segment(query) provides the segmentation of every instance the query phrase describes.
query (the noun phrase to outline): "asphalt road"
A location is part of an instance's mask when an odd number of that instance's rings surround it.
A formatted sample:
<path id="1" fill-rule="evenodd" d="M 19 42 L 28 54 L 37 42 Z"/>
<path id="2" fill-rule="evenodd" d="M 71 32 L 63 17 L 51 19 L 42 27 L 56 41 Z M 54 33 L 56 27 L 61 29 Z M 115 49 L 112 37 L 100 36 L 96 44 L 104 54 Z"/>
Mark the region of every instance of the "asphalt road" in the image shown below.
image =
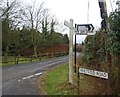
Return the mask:
<path id="1" fill-rule="evenodd" d="M 40 93 L 38 89 L 37 81 L 37 77 L 39 77 L 42 73 L 50 68 L 55 67 L 53 66 L 59 65 L 65 63 L 69 61 L 69 57 L 68 55 L 66 56 L 59 57 L 53 58 L 51 58 L 47 60 L 43 60 L 39 62 L 35 62 L 18 65 L 3 67 L 2 68 L 2 95 L 40 95 Z M 81 53 L 77 53 L 77 57 L 79 54 Z"/>
<path id="2" fill-rule="evenodd" d="M 38 90 L 37 81 L 37 77 L 41 75 L 42 73 L 50 68 L 63 63 L 68 62 L 68 56 L 65 56 L 61 57 L 51 58 L 47 60 L 43 60 L 39 62 L 35 62 L 29 63 L 18 65 L 3 67 L 2 70 L 2 95 L 40 95 L 39 91 Z"/>

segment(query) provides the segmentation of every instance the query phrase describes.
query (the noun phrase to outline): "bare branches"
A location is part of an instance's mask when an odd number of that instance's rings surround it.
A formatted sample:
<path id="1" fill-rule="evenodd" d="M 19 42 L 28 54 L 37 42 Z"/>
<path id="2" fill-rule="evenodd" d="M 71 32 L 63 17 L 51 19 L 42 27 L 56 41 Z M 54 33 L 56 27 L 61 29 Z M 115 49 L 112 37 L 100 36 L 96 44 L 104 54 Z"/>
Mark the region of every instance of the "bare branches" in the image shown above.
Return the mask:
<path id="1" fill-rule="evenodd" d="M 0 6 L 1 11 L 0 16 L 0 18 L 6 18 L 7 19 L 9 24 L 9 28 L 12 29 L 16 28 L 18 25 L 19 23 L 20 25 L 20 20 L 19 22 L 20 16 L 20 3 L 16 0 L 12 0 L 11 2 L 7 0 L 3 0 L 5 1 L 3 2 L 2 3 Z"/>
<path id="2" fill-rule="evenodd" d="M 16 7 L 16 4 L 18 8 L 18 6 L 16 0 L 12 1 L 11 3 L 7 1 L 8 2 L 3 2 L 0 7 L 2 12 L 1 11 L 0 18 L 1 18 L 5 16 L 7 15 L 5 14 L 13 14 L 16 10 L 15 11 Z"/>
<path id="3" fill-rule="evenodd" d="M 55 22 L 55 30 L 58 32 L 62 32 L 66 30 L 67 28 L 63 25 L 65 24 L 61 23 L 57 22 L 56 24 Z"/>
<path id="4" fill-rule="evenodd" d="M 32 6 L 32 4 L 28 6 L 28 5 L 24 7 L 21 11 L 22 15 L 22 19 L 24 23 L 24 20 L 26 22 L 27 21 L 28 22 L 27 25 L 28 23 L 27 27 L 28 25 L 31 29 L 35 29 L 38 30 L 40 25 L 41 25 L 42 17 L 43 19 L 43 14 L 45 9 L 44 6 L 44 2 L 43 2 L 38 6 L 36 6 L 36 2 L 34 2 Z"/>
<path id="5" fill-rule="evenodd" d="M 65 30 L 64 26 L 55 19 L 54 16 L 52 16 L 49 10 L 50 9 L 45 8 L 45 3 L 43 2 L 39 3 L 35 1 L 37 0 L 31 1 L 32 3 L 26 5 L 22 4 L 24 5 L 20 5 L 20 3 L 16 0 L 11 0 L 11 2 L 8 2 L 8 0 L 1 0 L 0 3 L 1 3 L 0 8 L 0 18 L 7 18 L 7 16 L 9 20 L 9 24 L 10 28 L 14 28 L 13 29 L 18 27 L 22 27 L 24 25 L 25 27 L 29 27 L 31 29 L 36 29 L 37 31 L 41 31 L 42 21 L 43 20 L 45 21 L 47 18 L 48 26 L 48 30 L 50 30 L 50 28 L 51 20 L 53 19 L 55 23 L 55 30 L 59 32 L 63 31 L 64 30 Z"/>

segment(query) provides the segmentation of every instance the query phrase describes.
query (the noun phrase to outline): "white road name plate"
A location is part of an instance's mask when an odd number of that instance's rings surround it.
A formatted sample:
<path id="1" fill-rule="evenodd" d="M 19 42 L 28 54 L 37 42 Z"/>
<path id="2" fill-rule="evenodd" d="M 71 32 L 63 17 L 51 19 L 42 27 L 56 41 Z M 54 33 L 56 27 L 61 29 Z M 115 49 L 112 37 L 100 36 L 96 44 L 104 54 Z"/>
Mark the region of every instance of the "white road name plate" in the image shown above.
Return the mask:
<path id="1" fill-rule="evenodd" d="M 106 79 L 108 79 L 108 73 L 99 71 L 92 70 L 81 68 L 79 68 L 79 73 L 85 74 L 98 77 Z"/>

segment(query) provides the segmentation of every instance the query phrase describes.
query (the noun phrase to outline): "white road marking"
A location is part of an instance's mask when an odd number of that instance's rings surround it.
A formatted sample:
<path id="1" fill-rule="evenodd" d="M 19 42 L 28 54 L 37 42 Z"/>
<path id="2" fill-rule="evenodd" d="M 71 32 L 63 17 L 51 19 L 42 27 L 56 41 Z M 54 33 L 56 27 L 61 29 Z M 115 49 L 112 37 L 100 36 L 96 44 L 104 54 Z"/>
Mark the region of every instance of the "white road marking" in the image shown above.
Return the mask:
<path id="1" fill-rule="evenodd" d="M 51 61 L 42 63 L 42 64 L 46 64 L 48 65 L 41 66 L 41 67 L 36 69 L 35 71 L 40 70 L 38 69 L 42 69 L 48 66 L 52 66 L 52 65 L 61 63 L 66 61 L 68 59 L 64 58 L 63 59 L 65 60 L 58 60 L 57 62 Z M 49 63 L 52 62 L 54 63 Z"/>
<path id="2" fill-rule="evenodd" d="M 48 66 L 52 66 L 52 65 L 61 63 L 67 60 L 64 60 L 56 62 L 43 66 L 40 67 L 41 69 L 47 67 Z"/>
<path id="3" fill-rule="evenodd" d="M 52 63 L 46 66 L 49 66 L 60 63 L 64 62 L 64 60 L 61 61 Z"/>
<path id="4" fill-rule="evenodd" d="M 36 73 L 36 74 L 25 77 L 22 78 L 22 80 L 23 80 L 31 78 L 42 74 L 42 72 L 38 73 Z M 21 80 L 17 80 L 20 82 Z"/>
<path id="5" fill-rule="evenodd" d="M 23 80 L 28 78 L 26 77 L 22 78 Z"/>
<path id="6" fill-rule="evenodd" d="M 26 78 L 28 79 L 32 77 L 34 77 L 34 75 L 31 75 Z"/>
<path id="7" fill-rule="evenodd" d="M 16 68 L 10 68 L 7 70 L 12 70 Z"/>
<path id="8" fill-rule="evenodd" d="M 34 74 L 37 76 L 42 74 L 42 72 L 38 73 Z"/>
<path id="9" fill-rule="evenodd" d="M 54 61 L 50 61 L 47 63 L 51 62 L 50 63 Z"/>
<path id="10" fill-rule="evenodd" d="M 64 60 L 68 58 L 63 58 L 59 60 Z"/>
<path id="11" fill-rule="evenodd" d="M 45 62 L 44 64 L 49 64 L 41 67 L 42 68 L 56 64 L 62 63 L 63 62 L 67 60 L 66 58 L 61 58 L 63 59 L 58 60 L 58 62 L 50 63 L 54 61 Z M 42 74 L 42 72 L 38 73 L 37 73 L 33 75 L 32 75 L 22 78 L 22 80 L 23 80 L 31 78 Z M 20 82 L 21 80 L 17 80 Z"/>

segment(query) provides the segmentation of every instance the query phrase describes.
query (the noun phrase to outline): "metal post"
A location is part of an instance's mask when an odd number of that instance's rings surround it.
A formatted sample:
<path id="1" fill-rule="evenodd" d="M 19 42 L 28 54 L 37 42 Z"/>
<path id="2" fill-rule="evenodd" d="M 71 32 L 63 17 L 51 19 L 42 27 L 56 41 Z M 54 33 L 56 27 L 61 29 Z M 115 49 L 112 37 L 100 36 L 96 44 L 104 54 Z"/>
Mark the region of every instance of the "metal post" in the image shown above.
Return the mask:
<path id="1" fill-rule="evenodd" d="M 74 43 L 75 47 L 75 51 L 74 52 L 75 56 L 74 54 L 75 58 L 74 60 L 75 62 L 74 61 L 75 65 L 74 68 L 75 66 L 75 74 L 76 72 L 76 34 L 75 36 L 75 45 Z"/>
<path id="2" fill-rule="evenodd" d="M 76 74 L 76 34 L 75 36 L 75 41 L 74 45 L 75 45 L 74 57 L 75 57 L 74 61 L 75 67 L 74 65 L 75 72 Z M 75 30 L 76 28 L 76 23 L 75 25 Z"/>
<path id="3" fill-rule="evenodd" d="M 78 68 L 78 96 L 80 91 L 79 90 L 80 89 L 79 84 L 80 77 L 79 72 L 79 66 Z"/>

